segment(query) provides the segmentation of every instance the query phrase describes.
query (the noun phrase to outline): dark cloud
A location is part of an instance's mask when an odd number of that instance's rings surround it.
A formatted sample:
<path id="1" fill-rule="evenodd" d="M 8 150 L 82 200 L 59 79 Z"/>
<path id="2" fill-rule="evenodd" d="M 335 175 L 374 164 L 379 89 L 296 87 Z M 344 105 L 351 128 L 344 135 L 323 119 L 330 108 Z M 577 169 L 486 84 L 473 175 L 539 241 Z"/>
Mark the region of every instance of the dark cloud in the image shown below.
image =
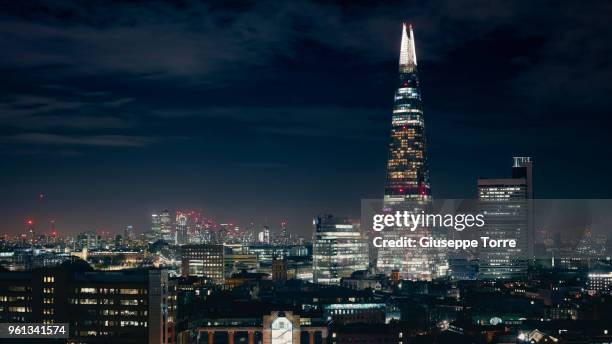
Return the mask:
<path id="1" fill-rule="evenodd" d="M 229 106 L 227 107 L 208 107 L 192 109 L 176 109 L 158 110 L 154 112 L 155 116 L 164 119 L 172 119 L 184 121 L 191 120 L 205 120 L 209 122 L 219 122 L 231 124 L 253 132 L 286 136 L 322 136 L 338 138 L 364 140 L 382 140 L 380 136 L 386 134 L 387 125 L 375 119 L 382 109 L 359 107 L 320 106 L 287 107 L 281 106 L 271 107 L 241 107 Z"/>
<path id="2" fill-rule="evenodd" d="M 536 162 L 539 194 L 548 197 L 610 197 L 611 187 L 566 182 L 570 180 L 604 180 L 612 170 L 608 135 L 612 70 L 610 51 L 612 4 L 605 2 L 520 2 L 473 0 L 437 0 L 425 2 L 327 2 L 299 0 L 290 2 L 36 1 L 3 3 L 0 14 L 0 138 L 3 173 L 0 188 L 13 205 L 4 209 L 10 231 L 18 227 L 19 219 L 33 208 L 27 195 L 49 189 L 58 193 L 53 216 L 66 219 L 69 230 L 82 230 L 89 226 L 146 225 L 146 214 L 157 207 L 208 206 L 212 212 L 246 222 L 267 216 L 290 217 L 306 234 L 310 216 L 325 210 L 353 216 L 360 197 L 378 197 L 382 191 L 390 110 L 396 77 L 400 22 L 406 20 L 414 23 L 424 101 L 435 197 L 472 197 L 477 175 L 503 175 L 512 154 L 532 154 Z M 71 203 L 75 199 L 86 199 L 95 193 L 96 201 Z M 96 221 L 64 209 L 79 209 Z M 240 209 L 233 211 L 215 204 L 232 204 Z M 597 168 L 582 168 L 597 161 Z"/>
<path id="3" fill-rule="evenodd" d="M 140 147 L 148 145 L 155 141 L 151 138 L 120 135 L 101 135 L 79 136 L 73 136 L 52 134 L 36 133 L 22 133 L 15 135 L 6 137 L 5 141 L 17 143 L 51 145 L 84 145 L 95 146 L 118 147 Z"/>

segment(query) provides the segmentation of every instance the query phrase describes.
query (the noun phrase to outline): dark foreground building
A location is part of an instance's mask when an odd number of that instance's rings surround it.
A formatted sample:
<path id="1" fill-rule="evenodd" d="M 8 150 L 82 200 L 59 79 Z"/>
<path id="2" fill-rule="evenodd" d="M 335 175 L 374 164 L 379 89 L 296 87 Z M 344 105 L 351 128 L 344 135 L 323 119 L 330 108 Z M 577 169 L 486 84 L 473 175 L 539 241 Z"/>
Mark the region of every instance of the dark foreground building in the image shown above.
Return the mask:
<path id="1" fill-rule="evenodd" d="M 167 274 L 165 270 L 147 269 L 112 271 L 94 271 L 85 262 L 73 262 L 54 268 L 37 269 L 23 272 L 0 272 L 0 322 L 55 323 L 69 323 L 69 343 L 167 343 Z"/>

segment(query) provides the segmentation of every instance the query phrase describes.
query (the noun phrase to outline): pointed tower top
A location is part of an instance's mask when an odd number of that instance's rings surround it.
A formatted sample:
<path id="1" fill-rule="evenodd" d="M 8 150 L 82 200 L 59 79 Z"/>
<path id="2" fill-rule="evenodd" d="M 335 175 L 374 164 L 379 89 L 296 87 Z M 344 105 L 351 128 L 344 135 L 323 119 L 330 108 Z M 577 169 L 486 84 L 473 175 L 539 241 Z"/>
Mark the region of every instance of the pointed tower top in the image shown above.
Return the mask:
<path id="1" fill-rule="evenodd" d="M 408 24 L 409 31 L 409 35 L 408 35 L 406 23 L 403 23 L 401 44 L 400 47 L 400 60 L 399 62 L 400 66 L 416 66 L 417 64 L 416 53 L 414 41 L 414 36 L 413 32 L 412 25 Z"/>

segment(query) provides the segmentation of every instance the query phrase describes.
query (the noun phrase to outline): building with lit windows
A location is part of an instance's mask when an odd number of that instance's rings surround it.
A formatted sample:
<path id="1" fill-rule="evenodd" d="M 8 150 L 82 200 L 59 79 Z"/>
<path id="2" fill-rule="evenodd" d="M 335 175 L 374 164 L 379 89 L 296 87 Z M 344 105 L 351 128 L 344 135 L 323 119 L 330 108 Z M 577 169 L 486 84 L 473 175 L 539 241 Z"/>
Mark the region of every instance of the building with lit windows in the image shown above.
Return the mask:
<path id="1" fill-rule="evenodd" d="M 349 219 L 333 217 L 332 214 L 314 218 L 313 268 L 313 279 L 315 283 L 326 284 L 340 284 L 341 279 L 345 277 L 350 277 L 353 272 L 359 270 L 364 270 L 368 268 L 368 245 L 366 240 L 360 230 L 360 226 Z"/>
<path id="2" fill-rule="evenodd" d="M 168 279 L 166 271 L 154 269 L 147 270 L 95 271 L 81 261 L 54 268 L 43 268 L 20 272 L 0 272 L 0 322 L 69 323 L 69 343 L 109 343 L 114 338 L 121 338 L 122 343 L 168 343 L 167 322 L 167 283 Z"/>
<path id="3" fill-rule="evenodd" d="M 515 157 L 512 172 L 512 178 L 488 179 L 482 178 L 478 179 L 478 198 L 479 210 L 485 217 L 485 224 L 480 235 L 496 239 L 515 239 L 517 244 L 515 248 L 508 247 L 504 248 L 482 248 L 480 254 L 479 279 L 522 279 L 526 277 L 528 260 L 533 256 L 533 192 L 532 161 L 530 157 Z"/>
<path id="4" fill-rule="evenodd" d="M 265 225 L 263 228 L 258 234 L 258 242 L 261 243 L 265 244 L 269 244 L 271 243 L 270 236 L 270 231 L 269 226 Z"/>
<path id="5" fill-rule="evenodd" d="M 153 242 L 159 240 L 163 240 L 169 243 L 173 243 L 175 241 L 175 237 L 173 234 L 172 223 L 172 219 L 169 210 L 166 209 L 158 213 L 151 214 L 151 228 L 148 234 L 148 241 Z"/>
<path id="6" fill-rule="evenodd" d="M 382 303 L 339 303 L 337 304 L 330 304 L 324 305 L 324 309 L 326 318 L 333 320 L 334 323 L 343 324 L 349 324 L 353 323 L 364 324 L 380 324 L 386 322 L 386 304 Z"/>
<path id="7" fill-rule="evenodd" d="M 211 279 L 216 284 L 223 284 L 224 280 L 224 246 L 220 244 L 200 244 L 196 245 L 186 245 L 182 246 L 182 260 L 181 273 L 183 277 L 191 276 L 204 277 Z"/>
<path id="8" fill-rule="evenodd" d="M 124 233 L 123 238 L 126 245 L 129 246 L 133 244 L 133 243 L 136 239 L 136 234 L 132 225 L 127 225 L 124 230 Z"/>
<path id="9" fill-rule="evenodd" d="M 431 196 L 426 149 L 425 124 L 423 114 L 420 86 L 417 71 L 417 62 L 414 37 L 412 27 L 403 24 L 400 50 L 398 87 L 395 92 L 390 139 L 385 190 L 385 199 L 392 201 L 401 201 L 405 199 L 427 199 Z"/>
<path id="10" fill-rule="evenodd" d="M 179 211 L 177 211 L 175 223 L 175 238 L 174 243 L 177 245 L 182 245 L 188 243 L 188 218 L 187 214 Z"/>
<path id="11" fill-rule="evenodd" d="M 426 146 L 425 124 L 423 112 L 420 85 L 417 69 L 417 60 L 414 35 L 411 25 L 403 24 L 400 48 L 398 85 L 395 92 L 390 136 L 384 199 L 384 211 L 391 212 L 402 210 L 418 212 L 426 209 L 431 200 L 431 191 Z M 404 279 L 430 279 L 445 273 L 446 269 L 437 269 L 446 266 L 444 254 L 430 250 L 414 249 L 415 250 L 390 249 L 378 250 L 371 248 L 376 260 L 376 266 L 387 275 L 397 269 Z M 411 237 L 418 238 L 432 235 L 426 228 L 407 233 L 399 228 L 389 228 L 380 234 L 387 240 L 395 240 L 401 237 Z"/>
<path id="12" fill-rule="evenodd" d="M 599 293 L 612 295 L 612 271 L 593 271 L 588 274 L 587 285 L 587 292 L 592 295 Z"/>

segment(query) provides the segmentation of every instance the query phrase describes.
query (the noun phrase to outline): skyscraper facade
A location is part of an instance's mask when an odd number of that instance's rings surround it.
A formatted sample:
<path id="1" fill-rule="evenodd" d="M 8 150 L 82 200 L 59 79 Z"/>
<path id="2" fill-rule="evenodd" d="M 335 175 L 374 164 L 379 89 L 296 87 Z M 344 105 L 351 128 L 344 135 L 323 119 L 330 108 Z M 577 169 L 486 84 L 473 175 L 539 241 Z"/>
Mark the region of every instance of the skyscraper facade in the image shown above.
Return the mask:
<path id="1" fill-rule="evenodd" d="M 147 239 L 150 243 L 154 242 L 161 239 L 161 224 L 159 215 L 160 214 L 155 213 L 151 214 L 151 226 L 150 230 L 146 233 Z"/>
<path id="2" fill-rule="evenodd" d="M 417 71 L 417 60 L 412 26 L 403 25 L 400 48 L 398 85 L 395 91 L 388 156 L 383 211 L 391 213 L 400 210 L 418 213 L 425 210 L 430 204 L 432 199 L 426 150 L 426 139 L 420 87 Z M 446 270 L 436 268 L 446 263 L 440 261 L 439 254 L 426 250 L 383 249 L 377 252 L 377 267 L 387 274 L 397 269 L 403 278 L 414 279 L 430 279 Z M 431 235 L 426 228 L 407 232 L 400 228 L 389 228 L 380 234 L 387 240 L 395 240 L 401 237 L 419 237 Z"/>
<path id="3" fill-rule="evenodd" d="M 180 211 L 177 211 L 175 223 L 175 244 L 179 245 L 188 244 L 188 218 L 187 214 Z"/>
<path id="4" fill-rule="evenodd" d="M 517 243 L 516 247 L 508 248 L 483 249 L 480 255 L 479 278 L 484 279 L 524 279 L 527 275 L 527 262 L 533 255 L 534 232 L 533 227 L 533 189 L 532 162 L 530 157 L 515 157 L 512 169 L 512 178 L 487 179 L 483 178 L 478 179 L 478 200 L 480 212 L 485 216 L 485 226 L 482 231 L 482 235 L 495 239 L 514 239 Z"/>
<path id="5" fill-rule="evenodd" d="M 426 149 L 425 126 L 422 108 L 420 85 L 417 73 L 417 60 L 412 26 L 407 27 L 404 23 L 402 30 L 402 36 L 400 49 L 398 86 L 395 93 L 390 137 L 385 190 L 385 200 L 391 201 L 416 200 L 427 200 L 431 194 Z"/>
<path id="6" fill-rule="evenodd" d="M 183 277 L 190 276 L 206 277 L 216 284 L 222 284 L 224 281 L 224 246 L 221 244 L 198 244 L 196 245 L 186 245 L 182 246 L 182 250 L 181 273 Z"/>
<path id="7" fill-rule="evenodd" d="M 337 218 L 330 215 L 314 218 L 313 268 L 313 279 L 315 283 L 326 284 L 339 284 L 342 277 L 348 277 L 354 272 L 358 270 L 366 270 L 368 267 L 368 244 L 361 232 L 359 225 L 348 219 L 344 218 Z"/>
<path id="8" fill-rule="evenodd" d="M 171 215 L 169 210 L 165 209 L 159 215 L 160 227 L 161 235 L 161 239 L 169 243 L 173 242 L 175 237 L 173 233 L 173 223 Z"/>
<path id="9" fill-rule="evenodd" d="M 167 209 L 157 213 L 153 213 L 151 216 L 151 228 L 148 234 L 148 241 L 153 242 L 159 240 L 163 240 L 169 243 L 173 243 L 175 240 L 172 229 L 172 219 L 170 213 Z"/>

